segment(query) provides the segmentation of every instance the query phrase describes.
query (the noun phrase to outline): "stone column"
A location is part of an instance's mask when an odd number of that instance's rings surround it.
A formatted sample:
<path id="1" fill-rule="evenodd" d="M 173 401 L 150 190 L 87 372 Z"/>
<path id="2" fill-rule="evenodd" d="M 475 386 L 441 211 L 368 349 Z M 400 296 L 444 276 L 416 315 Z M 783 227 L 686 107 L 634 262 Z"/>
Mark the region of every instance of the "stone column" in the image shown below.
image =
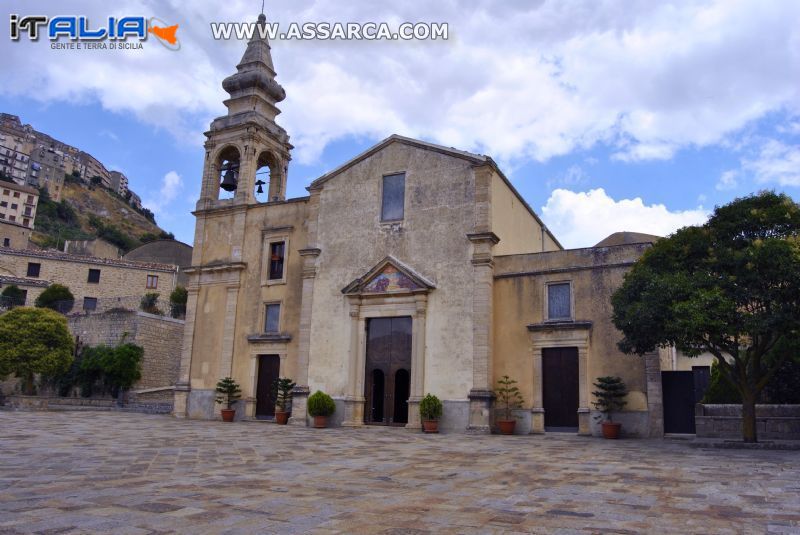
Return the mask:
<path id="1" fill-rule="evenodd" d="M 663 413 L 663 395 L 661 377 L 661 365 L 658 351 L 644 354 L 645 363 L 646 385 L 648 412 L 648 433 L 650 437 L 663 437 L 664 432 Z"/>
<path id="2" fill-rule="evenodd" d="M 239 284 L 229 284 L 226 288 L 226 304 L 224 320 L 222 343 L 219 366 L 217 377 L 222 378 L 232 376 L 232 372 L 236 316 L 238 298 Z M 219 414 L 222 405 L 215 404 L 215 414 Z"/>
<path id="3" fill-rule="evenodd" d="M 199 286 L 195 283 L 190 283 L 187 287 L 188 295 L 182 347 L 178 378 L 175 390 L 173 410 L 173 416 L 184 419 L 187 415 L 188 396 L 191 389 L 190 378 L 193 347 L 193 342 Z"/>
<path id="4" fill-rule="evenodd" d="M 492 248 L 500 239 L 492 232 L 472 233 L 467 236 L 473 244 L 472 264 L 473 268 L 473 297 L 472 320 L 473 358 L 473 386 L 469 393 L 470 405 L 468 431 L 475 433 L 491 433 L 491 408 L 494 397 L 492 390 L 493 383 L 492 368 L 492 333 L 493 271 Z"/>
<path id="5" fill-rule="evenodd" d="M 424 387 L 426 332 L 426 323 L 427 295 L 422 294 L 415 297 L 415 314 L 412 321 L 412 352 L 410 393 L 408 403 L 408 421 L 406 428 L 420 430 L 422 425 L 419 411 L 419 403 L 425 394 Z"/>
<path id="6" fill-rule="evenodd" d="M 591 381 L 588 375 L 588 346 L 582 345 L 578 347 L 578 355 L 579 397 L 578 420 L 578 435 L 591 435 L 590 420 L 590 411 L 588 399 Z"/>
<path id="7" fill-rule="evenodd" d="M 295 381 L 297 385 L 293 393 L 292 408 L 292 415 L 288 423 L 295 425 L 306 426 L 308 422 L 307 411 L 307 398 L 309 394 L 308 379 L 308 372 L 310 348 L 312 309 L 315 276 L 317 271 L 317 259 L 321 251 L 317 248 L 299 249 L 299 254 L 303 257 L 302 284 L 299 329 L 296 375 Z"/>
<path id="8" fill-rule="evenodd" d="M 352 295 L 349 299 L 349 315 L 350 319 L 349 323 L 350 335 L 349 351 L 347 361 L 347 368 L 348 382 L 347 391 L 344 401 L 344 407 L 345 413 L 342 426 L 347 427 L 357 427 L 363 425 L 363 414 L 365 399 L 363 395 L 363 382 L 359 383 L 359 372 L 360 360 L 359 356 L 360 348 L 360 336 L 359 327 L 364 324 L 360 320 L 360 298 Z"/>
<path id="9" fill-rule="evenodd" d="M 542 363 L 542 348 L 534 345 L 533 352 L 533 385 L 531 417 L 531 434 L 540 434 L 545 432 L 543 398 Z"/>

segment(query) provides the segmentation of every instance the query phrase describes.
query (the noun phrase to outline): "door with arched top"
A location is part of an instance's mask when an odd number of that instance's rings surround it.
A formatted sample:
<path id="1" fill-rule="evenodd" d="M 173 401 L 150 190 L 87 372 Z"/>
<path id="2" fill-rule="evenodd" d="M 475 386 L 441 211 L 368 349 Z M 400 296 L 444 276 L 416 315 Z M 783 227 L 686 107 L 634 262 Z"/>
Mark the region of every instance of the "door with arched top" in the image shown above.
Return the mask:
<path id="1" fill-rule="evenodd" d="M 392 318 L 374 318 L 367 320 L 367 337 L 365 383 L 365 424 L 404 425 L 408 422 L 408 400 L 410 393 L 411 353 L 411 333 L 412 321 L 410 317 L 396 317 Z"/>

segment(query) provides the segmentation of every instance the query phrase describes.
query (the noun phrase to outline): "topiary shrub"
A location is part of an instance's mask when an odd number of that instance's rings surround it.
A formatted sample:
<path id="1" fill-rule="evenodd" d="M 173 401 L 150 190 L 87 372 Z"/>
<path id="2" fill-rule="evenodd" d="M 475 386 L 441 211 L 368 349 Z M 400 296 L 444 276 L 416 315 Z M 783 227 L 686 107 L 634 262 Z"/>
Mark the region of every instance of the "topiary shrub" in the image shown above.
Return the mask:
<path id="1" fill-rule="evenodd" d="M 217 382 L 216 389 L 217 396 L 215 401 L 220 404 L 225 404 L 227 409 L 231 410 L 234 403 L 241 398 L 241 389 L 237 382 L 230 377 L 226 377 Z"/>
<path id="2" fill-rule="evenodd" d="M 52 284 L 41 293 L 35 301 L 35 306 L 39 308 L 48 308 L 62 313 L 66 313 L 70 311 L 74 304 L 74 297 L 69 288 L 63 285 L 57 284 Z"/>
<path id="3" fill-rule="evenodd" d="M 628 395 L 627 387 L 620 377 L 606 376 L 597 378 L 597 382 L 592 384 L 599 389 L 591 393 L 596 397 L 596 401 L 592 403 L 601 414 L 598 419 L 604 419 L 612 423 L 612 416 L 613 412 L 619 411 L 628 403 L 623 399 Z"/>
<path id="4" fill-rule="evenodd" d="M 308 398 L 307 403 L 309 415 L 313 417 L 320 416 L 330 416 L 334 413 L 336 408 L 334 400 L 327 394 L 318 390 Z"/>
<path id="5" fill-rule="evenodd" d="M 9 307 L 24 306 L 27 293 L 15 285 L 10 285 L 3 289 L 1 296 L 4 298 L 2 304 L 6 305 Z"/>
<path id="6" fill-rule="evenodd" d="M 438 397 L 429 393 L 420 402 L 419 409 L 421 418 L 424 420 L 437 420 L 442 417 L 443 409 L 443 405 Z"/>

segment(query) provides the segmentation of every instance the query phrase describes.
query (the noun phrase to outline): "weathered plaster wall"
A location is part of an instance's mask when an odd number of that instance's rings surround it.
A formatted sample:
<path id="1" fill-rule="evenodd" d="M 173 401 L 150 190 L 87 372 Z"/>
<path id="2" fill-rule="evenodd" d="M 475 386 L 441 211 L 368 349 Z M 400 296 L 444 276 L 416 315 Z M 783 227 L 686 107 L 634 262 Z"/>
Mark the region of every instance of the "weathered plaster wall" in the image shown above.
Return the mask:
<path id="1" fill-rule="evenodd" d="M 587 358 L 588 367 L 584 386 L 590 392 L 594 389 L 591 383 L 599 376 L 613 375 L 622 377 L 629 389 L 627 411 L 647 411 L 647 389 L 644 358 L 622 354 L 615 345 L 622 336 L 611 323 L 612 310 L 610 299 L 613 292 L 621 285 L 624 274 L 647 246 L 632 245 L 615 247 L 579 249 L 527 255 L 517 255 L 495 258 L 494 307 L 494 381 L 506 374 L 517 380 L 527 408 L 532 408 L 534 381 L 532 338 L 540 335 L 528 331 L 527 325 L 543 323 L 545 319 L 546 284 L 550 282 L 572 281 L 573 289 L 573 319 L 577 321 L 592 321 Z M 629 419 L 642 418 L 631 415 Z"/>
<path id="2" fill-rule="evenodd" d="M 493 248 L 493 255 L 503 255 L 540 252 L 560 249 L 546 232 L 542 232 L 543 226 L 531 213 L 520 198 L 508 187 L 503 179 L 498 174 L 494 173 L 491 186 L 491 229 L 500 238 L 500 242 Z"/>
<path id="3" fill-rule="evenodd" d="M 472 285 L 471 245 L 465 234 L 472 232 L 475 223 L 473 170 L 470 162 L 435 152 L 393 143 L 325 183 L 321 193 L 317 242 L 320 249 L 319 268 L 314 287 L 309 379 L 310 389 L 322 388 L 337 396 L 345 395 L 347 380 L 345 365 L 350 345 L 348 305 L 340 290 L 355 278 L 364 274 L 387 255 L 391 255 L 434 282 L 437 288 L 429 294 L 426 316 L 425 392 L 431 392 L 446 400 L 465 400 L 472 385 Z M 380 221 L 382 175 L 406 172 L 405 217 L 402 223 L 385 224 Z"/>

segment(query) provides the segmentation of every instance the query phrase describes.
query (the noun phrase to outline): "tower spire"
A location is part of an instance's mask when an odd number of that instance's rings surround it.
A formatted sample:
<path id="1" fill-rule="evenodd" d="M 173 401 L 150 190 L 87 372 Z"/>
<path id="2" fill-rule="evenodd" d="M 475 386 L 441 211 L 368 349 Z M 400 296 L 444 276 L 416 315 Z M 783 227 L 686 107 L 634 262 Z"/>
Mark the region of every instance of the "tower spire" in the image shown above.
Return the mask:
<path id="1" fill-rule="evenodd" d="M 267 35 L 266 17 L 262 12 L 258 17 L 255 31 L 237 67 L 237 73 L 225 78 L 222 83 L 223 89 L 230 94 L 231 98 L 225 103 L 229 110 L 229 115 L 247 110 L 257 110 L 272 119 L 281 112 L 275 105 L 284 100 L 286 95 L 283 87 L 275 80 L 276 74 L 271 54 L 271 49 Z"/>

